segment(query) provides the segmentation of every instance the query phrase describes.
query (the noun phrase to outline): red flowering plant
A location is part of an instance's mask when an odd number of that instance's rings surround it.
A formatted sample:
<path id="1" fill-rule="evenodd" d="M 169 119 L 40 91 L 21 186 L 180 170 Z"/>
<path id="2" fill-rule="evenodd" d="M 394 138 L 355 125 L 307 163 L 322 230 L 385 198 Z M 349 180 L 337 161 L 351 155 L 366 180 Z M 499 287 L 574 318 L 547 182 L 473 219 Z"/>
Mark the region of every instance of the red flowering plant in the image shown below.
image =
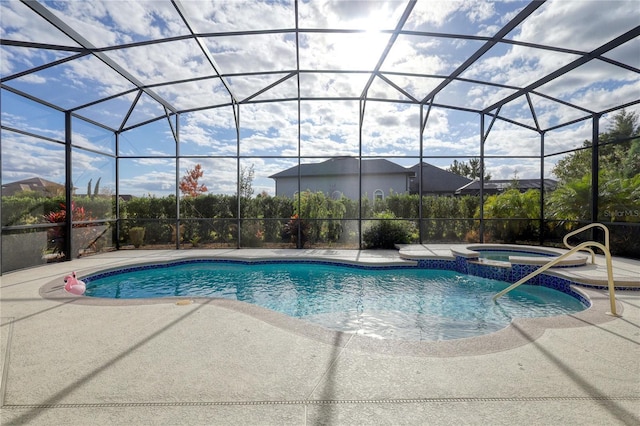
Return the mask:
<path id="1" fill-rule="evenodd" d="M 282 231 L 282 236 L 284 240 L 288 240 L 295 244 L 297 248 L 303 248 L 308 239 L 309 224 L 305 222 L 299 218 L 298 214 L 294 214 L 291 219 L 284 227 Z M 298 242 L 298 237 L 301 239 Z"/>
<path id="2" fill-rule="evenodd" d="M 48 234 L 48 240 L 54 253 L 62 253 L 63 251 L 66 230 L 64 226 L 57 226 L 49 229 Z M 82 243 L 82 246 L 95 244 L 94 237 L 95 233 L 90 224 L 84 223 L 74 225 L 74 228 L 86 228 L 81 230 L 75 231 L 79 237 L 79 239 Z M 97 219 L 81 206 L 77 206 L 73 200 L 71 204 L 72 216 L 72 220 L 79 222 L 91 221 Z M 60 210 L 50 212 L 44 215 L 44 219 L 50 223 L 66 223 L 67 212 L 65 203 L 60 203 Z"/>

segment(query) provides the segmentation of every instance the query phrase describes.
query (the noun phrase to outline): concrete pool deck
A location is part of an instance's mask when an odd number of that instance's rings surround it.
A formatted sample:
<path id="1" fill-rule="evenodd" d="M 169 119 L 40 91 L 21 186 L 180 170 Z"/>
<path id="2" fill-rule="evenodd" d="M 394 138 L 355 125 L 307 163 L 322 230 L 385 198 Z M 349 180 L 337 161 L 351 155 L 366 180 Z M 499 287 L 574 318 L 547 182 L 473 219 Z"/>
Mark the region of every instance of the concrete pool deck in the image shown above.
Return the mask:
<path id="1" fill-rule="evenodd" d="M 190 299 L 186 305 L 170 299 L 157 303 L 113 304 L 83 303 L 78 297 L 44 298 L 41 289 L 75 269 L 80 278 L 90 271 L 120 267 L 141 262 L 158 262 L 189 257 L 262 258 L 278 257 L 327 259 L 380 264 L 403 262 L 397 251 L 243 249 L 239 250 L 122 250 L 10 273 L 0 276 L 1 344 L 0 424 L 84 425 L 89 424 L 304 425 L 329 424 L 444 424 L 628 425 L 640 424 L 640 291 L 616 291 L 620 318 L 607 316 L 601 306 L 609 304 L 606 290 L 586 290 L 597 307 L 582 315 L 549 318 L 537 323 L 518 322 L 494 335 L 448 342 L 414 343 L 386 341 L 329 331 L 234 301 Z M 617 258 L 613 260 L 616 279 L 626 282 L 640 281 L 640 262 Z M 590 279 L 602 275 L 604 261 L 600 256 L 596 264 L 563 271 Z M 444 257 L 452 245 L 422 245 L 413 248 Z"/>

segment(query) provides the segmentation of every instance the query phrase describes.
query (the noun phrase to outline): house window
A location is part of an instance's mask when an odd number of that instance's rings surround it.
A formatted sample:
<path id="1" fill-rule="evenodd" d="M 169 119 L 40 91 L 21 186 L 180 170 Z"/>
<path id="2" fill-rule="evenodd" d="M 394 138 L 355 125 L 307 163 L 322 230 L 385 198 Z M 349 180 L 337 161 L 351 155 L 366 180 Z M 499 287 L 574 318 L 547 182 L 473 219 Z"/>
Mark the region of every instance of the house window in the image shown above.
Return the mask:
<path id="1" fill-rule="evenodd" d="M 381 190 L 378 189 L 374 191 L 374 200 L 384 200 L 384 192 Z"/>

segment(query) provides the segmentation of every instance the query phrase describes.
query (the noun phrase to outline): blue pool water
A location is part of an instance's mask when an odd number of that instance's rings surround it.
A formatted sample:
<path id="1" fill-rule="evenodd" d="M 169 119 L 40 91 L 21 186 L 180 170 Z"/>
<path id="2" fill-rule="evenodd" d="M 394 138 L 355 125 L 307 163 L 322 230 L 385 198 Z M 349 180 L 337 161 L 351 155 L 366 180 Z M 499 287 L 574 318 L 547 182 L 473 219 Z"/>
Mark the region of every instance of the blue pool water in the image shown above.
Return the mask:
<path id="1" fill-rule="evenodd" d="M 505 282 L 466 275 L 451 271 L 410 268 L 393 268 L 373 269 L 304 262 L 257 263 L 200 261 L 191 263 L 174 264 L 85 278 L 87 282 L 86 296 L 109 298 L 153 298 L 174 296 L 227 298 L 254 304 L 336 330 L 363 334 L 375 337 L 415 340 L 447 340 L 487 334 L 505 328 L 514 317 L 535 317 L 567 314 L 584 310 L 585 306 L 577 299 L 567 294 L 546 287 L 523 285 L 506 295 L 496 305 L 490 298 L 509 284 Z"/>

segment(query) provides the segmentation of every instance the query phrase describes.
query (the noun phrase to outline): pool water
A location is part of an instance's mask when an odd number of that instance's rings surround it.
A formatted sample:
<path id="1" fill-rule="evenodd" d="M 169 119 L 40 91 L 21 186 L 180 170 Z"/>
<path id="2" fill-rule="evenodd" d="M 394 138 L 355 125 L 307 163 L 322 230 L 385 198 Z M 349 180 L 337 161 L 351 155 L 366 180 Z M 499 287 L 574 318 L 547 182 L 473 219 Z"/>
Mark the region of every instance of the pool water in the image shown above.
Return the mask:
<path id="1" fill-rule="evenodd" d="M 546 257 L 550 258 L 555 256 L 549 254 L 509 250 L 473 250 L 480 253 L 480 258 L 491 260 L 509 262 L 509 257 L 512 256 L 541 257 Z"/>
<path id="2" fill-rule="evenodd" d="M 201 262 L 161 265 L 154 268 L 87 278 L 86 296 L 109 298 L 153 298 L 174 296 L 193 297 L 213 297 L 233 299 L 257 305 L 336 330 L 368 335 L 373 337 L 415 340 L 447 340 L 488 334 L 506 327 L 514 317 L 535 317 L 567 314 L 581 311 L 586 308 L 579 300 L 567 294 L 546 287 L 523 285 L 501 298 L 498 305 L 491 300 L 492 296 L 509 285 L 505 282 L 461 274 L 453 271 L 406 268 L 370 269 L 305 262 L 273 263 Z"/>

